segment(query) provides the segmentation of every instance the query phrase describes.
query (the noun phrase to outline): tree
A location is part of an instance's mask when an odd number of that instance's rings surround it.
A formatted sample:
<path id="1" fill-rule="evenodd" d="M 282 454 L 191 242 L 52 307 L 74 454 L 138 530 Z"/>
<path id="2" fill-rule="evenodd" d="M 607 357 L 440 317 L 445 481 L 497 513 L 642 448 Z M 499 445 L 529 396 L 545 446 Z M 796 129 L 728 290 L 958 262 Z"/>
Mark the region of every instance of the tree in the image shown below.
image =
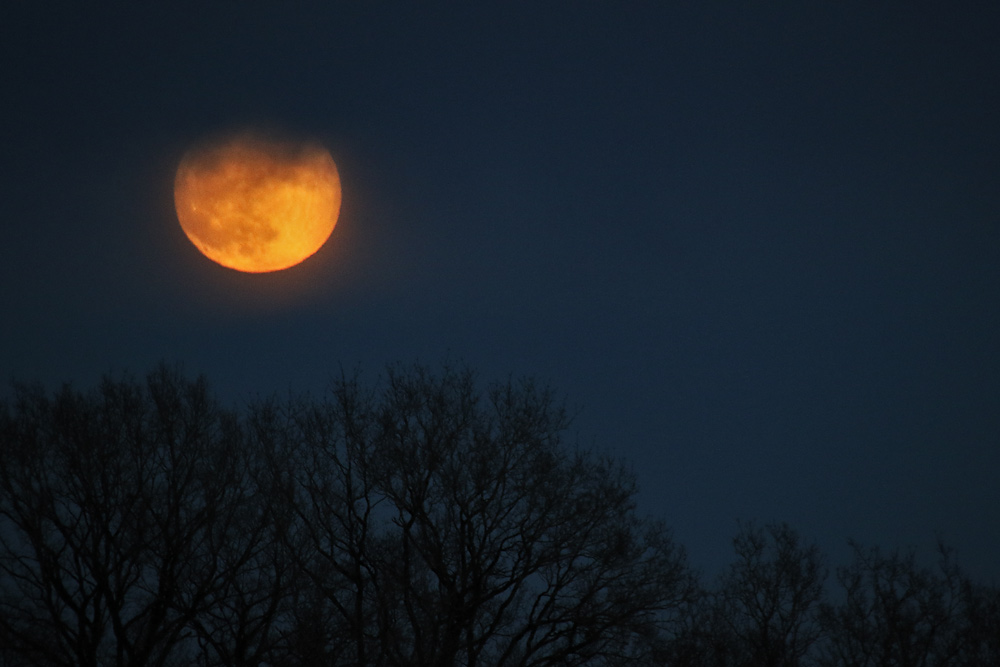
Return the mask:
<path id="1" fill-rule="evenodd" d="M 826 569 L 819 551 L 785 524 L 743 525 L 733 541 L 735 560 L 710 589 L 701 588 L 664 524 L 637 515 L 635 478 L 614 459 L 566 445 L 569 418 L 550 390 L 529 380 L 482 385 L 467 368 L 394 367 L 373 385 L 343 374 L 321 398 L 267 399 L 233 410 L 220 408 L 203 379 L 187 380 L 176 370 L 161 366 L 142 382 L 107 379 L 93 391 L 17 386 L 12 399 L 0 403 L 0 666 L 315 666 L 525 667 L 659 665 L 713 667 L 784 667 L 813 664 L 831 667 L 977 667 L 1000 663 L 1000 591 L 970 582 L 943 545 L 936 568 L 919 567 L 912 552 L 886 554 L 855 546 L 854 562 L 837 570 L 835 601 L 823 600 Z"/>
<path id="2" fill-rule="evenodd" d="M 790 667 L 803 664 L 821 634 L 818 616 L 827 571 L 817 546 L 803 544 L 798 534 L 786 524 L 770 524 L 762 528 L 751 523 L 742 525 L 733 542 L 736 559 L 720 577 L 715 588 L 704 592 L 689 614 L 689 622 L 673 647 L 675 664 L 727 667 Z"/>
<path id="3" fill-rule="evenodd" d="M 695 586 L 682 552 L 662 524 L 637 516 L 634 478 L 614 460 L 564 445 L 568 419 L 550 391 L 530 381 L 502 383 L 483 389 L 469 370 L 445 368 L 436 373 L 419 367 L 389 369 L 383 382 L 366 387 L 358 377 L 340 377 L 326 397 L 260 401 L 238 411 L 220 409 L 203 380 L 188 381 L 175 371 L 161 367 L 144 382 L 107 380 L 91 393 L 65 388 L 51 397 L 42 389 L 21 387 L 0 410 L 0 658 L 7 665 L 334 665 L 509 666 L 650 664 L 658 658 Z"/>
<path id="4" fill-rule="evenodd" d="M 144 386 L 129 380 L 107 381 L 88 394 L 66 387 L 51 398 L 40 388 L 18 387 L 12 405 L 4 404 L 0 417 L 0 637 L 7 662 L 42 665 L 165 665 L 187 660 L 187 650 L 196 633 L 193 624 L 221 600 L 259 548 L 257 539 L 265 526 L 246 470 L 250 459 L 235 415 L 220 409 L 210 397 L 204 380 L 185 381 L 178 372 L 162 367 L 150 375 Z"/>
<path id="5" fill-rule="evenodd" d="M 301 565 L 326 603 L 314 617 L 331 620 L 325 653 L 339 664 L 434 665 L 613 665 L 643 663 L 693 588 L 683 555 L 662 526 L 636 516 L 634 480 L 613 461 L 564 448 L 560 439 L 568 420 L 550 392 L 530 382 L 499 384 L 482 393 L 470 371 L 445 368 L 439 375 L 418 367 L 390 369 L 383 387 L 365 389 L 355 378 L 339 380 L 326 403 L 301 405 L 273 432 L 290 446 L 280 459 L 288 464 L 290 504 L 297 519 L 288 536 Z"/>
<path id="6" fill-rule="evenodd" d="M 1000 664 L 1000 587 L 976 584 L 964 576 L 961 585 L 959 631 L 956 636 L 957 644 L 953 664 L 963 667 L 971 667 Z"/>
<path id="7" fill-rule="evenodd" d="M 786 524 L 771 524 L 762 529 L 751 524 L 743 526 L 732 542 L 737 559 L 723 576 L 717 598 L 726 632 L 734 639 L 739 664 L 767 667 L 790 667 L 799 665 L 821 634 L 817 618 L 827 572 L 818 548 L 814 545 L 803 545 L 798 534 Z"/>
<path id="8" fill-rule="evenodd" d="M 819 663 L 826 666 L 897 667 L 950 666 L 973 667 L 995 664 L 1000 656 L 1000 597 L 996 589 L 973 585 L 957 566 L 952 551 L 940 544 L 937 568 L 920 567 L 913 551 L 884 554 L 877 548 L 864 548 L 854 543 L 854 562 L 837 570 L 837 578 L 843 589 L 844 602 L 823 605 L 823 623 L 828 638 Z"/>

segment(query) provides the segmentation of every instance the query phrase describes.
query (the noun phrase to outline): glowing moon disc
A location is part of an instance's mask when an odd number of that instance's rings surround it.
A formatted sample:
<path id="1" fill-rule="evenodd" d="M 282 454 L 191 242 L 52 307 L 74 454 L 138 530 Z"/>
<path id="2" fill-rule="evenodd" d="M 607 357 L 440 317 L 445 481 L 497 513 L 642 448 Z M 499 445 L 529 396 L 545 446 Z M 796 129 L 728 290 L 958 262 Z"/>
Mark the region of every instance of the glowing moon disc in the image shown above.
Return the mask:
<path id="1" fill-rule="evenodd" d="M 256 273 L 276 271 L 296 265 L 315 253 L 328 239 L 336 224 L 341 202 L 341 186 L 337 169 L 328 151 L 317 145 L 280 142 L 249 136 L 240 136 L 194 149 L 185 154 L 176 173 L 174 193 L 176 210 L 181 227 L 192 243 L 208 258 L 224 266 L 241 271 Z"/>

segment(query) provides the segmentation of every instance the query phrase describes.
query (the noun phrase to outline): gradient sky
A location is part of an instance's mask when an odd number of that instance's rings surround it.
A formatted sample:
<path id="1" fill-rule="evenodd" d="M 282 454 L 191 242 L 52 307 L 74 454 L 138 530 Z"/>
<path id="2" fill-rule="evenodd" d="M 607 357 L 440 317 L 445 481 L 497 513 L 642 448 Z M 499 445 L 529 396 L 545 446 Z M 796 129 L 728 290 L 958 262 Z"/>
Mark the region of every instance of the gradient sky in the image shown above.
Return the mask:
<path id="1" fill-rule="evenodd" d="M 285 390 L 319 392 L 342 366 L 376 376 L 387 362 L 463 360 L 489 378 L 533 374 L 557 387 L 578 414 L 571 436 L 626 458 L 640 479 L 642 509 L 665 518 L 696 565 L 711 574 L 728 561 L 737 518 L 788 522 L 843 563 L 848 537 L 870 544 L 932 548 L 936 533 L 958 549 L 959 562 L 981 580 L 1000 580 L 1000 3 L 690 2 L 541 2 L 526 3 L 212 3 L 66 12 L 65 3 L 9 3 L 0 12 L 0 195 L 4 204 L 0 264 L 0 377 L 91 387 L 106 373 L 145 373 L 162 359 L 205 375 L 229 403 Z M 276 274 L 244 275 L 208 262 L 184 237 L 173 212 L 172 179 L 184 149 L 209 133 L 249 126 L 275 128 L 321 140 L 337 160 L 345 193 L 340 221 L 328 244 L 303 265 Z"/>

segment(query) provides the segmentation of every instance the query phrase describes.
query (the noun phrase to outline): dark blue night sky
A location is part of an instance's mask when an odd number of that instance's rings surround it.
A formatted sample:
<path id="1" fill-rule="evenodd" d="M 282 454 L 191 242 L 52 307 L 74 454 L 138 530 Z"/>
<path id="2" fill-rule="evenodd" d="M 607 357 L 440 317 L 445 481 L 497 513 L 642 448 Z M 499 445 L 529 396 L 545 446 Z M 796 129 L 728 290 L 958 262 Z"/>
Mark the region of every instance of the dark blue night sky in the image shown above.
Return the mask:
<path id="1" fill-rule="evenodd" d="M 639 478 L 644 509 L 667 520 L 695 564 L 711 574 L 727 561 L 737 518 L 787 522 L 842 561 L 847 541 L 929 549 L 940 534 L 974 577 L 1000 579 L 1000 4 L 769 2 L 766 9 L 714 2 L 333 3 L 175 3 L 66 11 L 61 3 L 22 3 L 0 10 L 0 194 L 4 203 L 0 266 L 0 377 L 92 386 L 106 373 L 144 373 L 162 359 L 206 376 L 227 402 L 288 390 L 321 392 L 332 374 L 357 367 L 374 378 L 388 362 L 466 361 L 486 379 L 529 374 L 550 382 L 578 413 L 572 436 L 627 459 Z M 184 238 L 173 212 L 173 173 L 185 148 L 209 133 L 247 126 L 277 128 L 322 140 L 339 166 L 345 195 L 340 221 L 327 245 L 301 266 L 276 274 L 241 274 L 210 263 Z"/>

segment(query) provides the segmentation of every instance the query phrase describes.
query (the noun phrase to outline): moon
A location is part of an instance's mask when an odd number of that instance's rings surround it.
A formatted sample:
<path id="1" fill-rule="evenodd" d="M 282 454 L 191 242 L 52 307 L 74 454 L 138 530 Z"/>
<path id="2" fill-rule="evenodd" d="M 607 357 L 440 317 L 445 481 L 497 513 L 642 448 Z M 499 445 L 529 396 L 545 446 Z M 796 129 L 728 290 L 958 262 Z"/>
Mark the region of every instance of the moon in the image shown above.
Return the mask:
<path id="1" fill-rule="evenodd" d="M 341 183 L 335 163 L 327 150 L 316 143 L 279 141 L 248 134 L 202 144 L 185 153 L 177 169 L 174 187 L 175 206 L 179 222 L 186 236 L 205 256 L 223 266 L 243 272 L 256 273 L 279 271 L 301 263 L 324 245 L 336 225 L 341 203 Z"/>

